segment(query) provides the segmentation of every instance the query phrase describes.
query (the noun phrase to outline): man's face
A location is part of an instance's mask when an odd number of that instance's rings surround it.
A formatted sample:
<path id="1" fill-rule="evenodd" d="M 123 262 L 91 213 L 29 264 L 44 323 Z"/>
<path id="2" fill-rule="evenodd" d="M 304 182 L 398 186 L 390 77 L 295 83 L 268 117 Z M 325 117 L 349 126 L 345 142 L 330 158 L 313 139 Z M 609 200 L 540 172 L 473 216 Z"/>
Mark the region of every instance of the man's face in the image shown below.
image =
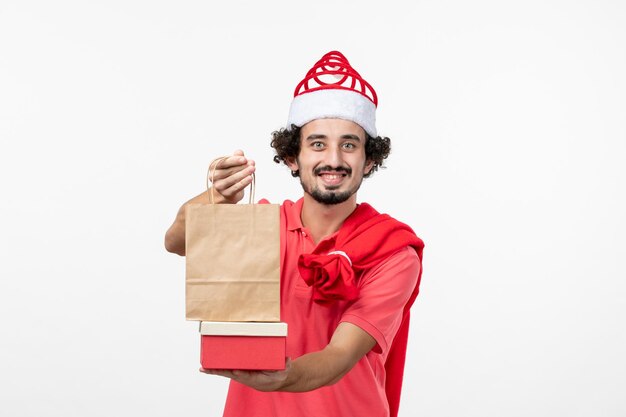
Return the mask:
<path id="1" fill-rule="evenodd" d="M 356 193 L 360 186 L 364 175 L 371 170 L 373 163 L 365 158 L 365 144 L 366 136 L 364 130 L 356 123 L 340 119 L 318 119 L 308 123 L 301 128 L 301 148 L 300 153 L 296 159 L 288 164 L 291 170 L 299 170 L 300 179 L 304 192 L 312 196 L 317 202 L 328 205 L 338 204 L 346 201 Z"/>

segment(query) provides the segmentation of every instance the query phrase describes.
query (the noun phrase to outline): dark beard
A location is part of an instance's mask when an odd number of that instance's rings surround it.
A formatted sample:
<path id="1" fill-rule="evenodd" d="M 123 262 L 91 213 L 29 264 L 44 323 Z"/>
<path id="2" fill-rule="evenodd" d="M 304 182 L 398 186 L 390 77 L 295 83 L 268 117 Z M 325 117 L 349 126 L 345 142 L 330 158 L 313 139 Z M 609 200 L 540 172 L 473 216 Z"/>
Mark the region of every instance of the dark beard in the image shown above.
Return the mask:
<path id="1" fill-rule="evenodd" d="M 312 190 L 309 194 L 313 197 L 314 200 L 322 204 L 329 205 L 333 205 L 342 203 L 346 201 L 351 197 L 353 193 L 352 191 L 336 192 L 330 191 L 324 192 L 316 188 Z"/>

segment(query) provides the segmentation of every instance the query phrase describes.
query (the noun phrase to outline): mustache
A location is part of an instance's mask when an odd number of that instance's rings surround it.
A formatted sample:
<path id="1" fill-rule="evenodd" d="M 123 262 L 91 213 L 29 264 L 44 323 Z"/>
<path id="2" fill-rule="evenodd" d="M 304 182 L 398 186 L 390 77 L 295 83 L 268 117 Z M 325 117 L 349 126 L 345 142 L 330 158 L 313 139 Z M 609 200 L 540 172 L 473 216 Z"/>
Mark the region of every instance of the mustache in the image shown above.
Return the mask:
<path id="1" fill-rule="evenodd" d="M 325 165 L 327 166 L 322 166 L 317 168 L 314 170 L 314 174 L 318 175 L 326 171 L 343 172 L 349 175 L 352 173 L 352 169 L 348 167 L 332 167 L 329 165 Z"/>

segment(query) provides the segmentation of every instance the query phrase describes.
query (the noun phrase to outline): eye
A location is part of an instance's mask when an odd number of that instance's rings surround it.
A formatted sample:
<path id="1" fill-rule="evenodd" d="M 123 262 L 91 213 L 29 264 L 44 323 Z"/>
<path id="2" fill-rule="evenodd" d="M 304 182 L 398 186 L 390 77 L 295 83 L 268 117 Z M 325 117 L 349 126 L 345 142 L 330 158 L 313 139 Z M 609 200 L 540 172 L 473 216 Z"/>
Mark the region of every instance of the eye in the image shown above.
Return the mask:
<path id="1" fill-rule="evenodd" d="M 311 147 L 315 149 L 323 149 L 324 147 L 324 143 L 320 141 L 315 141 L 311 143 Z"/>
<path id="2" fill-rule="evenodd" d="M 342 145 L 344 149 L 351 150 L 356 149 L 356 145 L 354 143 L 350 142 L 346 142 Z"/>

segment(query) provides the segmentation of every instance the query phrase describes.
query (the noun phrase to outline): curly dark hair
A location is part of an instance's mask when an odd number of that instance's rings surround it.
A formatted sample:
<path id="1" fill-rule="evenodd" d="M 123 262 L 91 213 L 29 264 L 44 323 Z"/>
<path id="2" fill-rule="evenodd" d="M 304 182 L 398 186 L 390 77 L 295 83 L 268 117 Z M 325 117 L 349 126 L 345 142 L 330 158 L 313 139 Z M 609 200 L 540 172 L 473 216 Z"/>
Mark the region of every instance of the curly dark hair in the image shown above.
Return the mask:
<path id="1" fill-rule="evenodd" d="M 271 147 L 275 150 L 276 154 L 272 159 L 277 163 L 285 162 L 288 158 L 295 158 L 299 155 L 301 138 L 301 128 L 292 124 L 291 129 L 282 128 L 272 133 Z M 391 142 L 390 138 L 381 136 L 373 137 L 366 132 L 365 150 L 366 160 L 375 162 L 372 168 L 364 177 L 370 177 L 379 167 L 384 168 L 383 161 L 388 157 L 391 150 Z M 292 170 L 292 176 L 298 177 L 300 172 Z"/>

